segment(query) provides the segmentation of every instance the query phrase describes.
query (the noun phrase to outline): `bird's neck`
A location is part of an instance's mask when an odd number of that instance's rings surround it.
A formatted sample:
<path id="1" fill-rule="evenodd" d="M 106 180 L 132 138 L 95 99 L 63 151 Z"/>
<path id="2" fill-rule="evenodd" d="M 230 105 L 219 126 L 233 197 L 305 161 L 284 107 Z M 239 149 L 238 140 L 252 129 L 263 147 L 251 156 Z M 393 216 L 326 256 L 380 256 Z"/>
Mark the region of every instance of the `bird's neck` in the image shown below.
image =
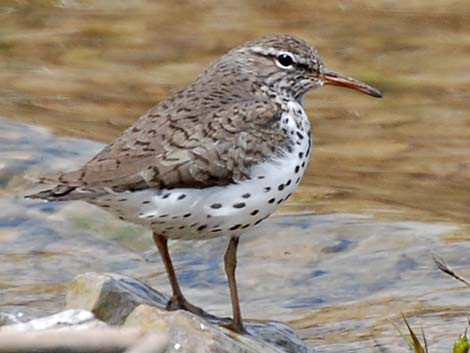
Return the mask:
<path id="1" fill-rule="evenodd" d="M 294 96 L 290 91 L 286 90 L 278 89 L 271 87 L 267 85 L 260 85 L 260 89 L 256 91 L 265 99 L 271 100 L 273 101 L 281 106 L 285 105 L 290 102 L 294 102 L 298 104 L 303 108 L 303 95 Z"/>

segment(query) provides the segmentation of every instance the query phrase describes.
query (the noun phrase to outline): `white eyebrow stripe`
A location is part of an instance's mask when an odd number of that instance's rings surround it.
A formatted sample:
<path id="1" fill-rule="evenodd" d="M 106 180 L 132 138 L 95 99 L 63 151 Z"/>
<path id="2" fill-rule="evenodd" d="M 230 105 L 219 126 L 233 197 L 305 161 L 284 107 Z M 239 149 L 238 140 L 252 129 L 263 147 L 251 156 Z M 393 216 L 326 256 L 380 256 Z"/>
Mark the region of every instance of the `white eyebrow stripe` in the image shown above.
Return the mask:
<path id="1" fill-rule="evenodd" d="M 273 48 L 266 48 L 258 46 L 257 46 L 249 48 L 253 51 L 258 54 L 274 56 L 278 56 L 282 54 L 286 54 L 290 56 L 294 59 L 295 62 L 298 62 L 297 57 L 296 55 L 288 51 L 280 50 Z"/>
<path id="2" fill-rule="evenodd" d="M 276 56 L 276 57 L 282 54 L 286 54 L 291 56 L 293 58 L 294 62 L 298 64 L 303 65 L 309 66 L 309 61 L 300 57 L 296 55 L 291 52 L 283 50 L 279 50 L 274 48 L 268 48 L 257 46 L 255 46 L 250 48 L 252 51 L 258 54 L 265 55 Z"/>

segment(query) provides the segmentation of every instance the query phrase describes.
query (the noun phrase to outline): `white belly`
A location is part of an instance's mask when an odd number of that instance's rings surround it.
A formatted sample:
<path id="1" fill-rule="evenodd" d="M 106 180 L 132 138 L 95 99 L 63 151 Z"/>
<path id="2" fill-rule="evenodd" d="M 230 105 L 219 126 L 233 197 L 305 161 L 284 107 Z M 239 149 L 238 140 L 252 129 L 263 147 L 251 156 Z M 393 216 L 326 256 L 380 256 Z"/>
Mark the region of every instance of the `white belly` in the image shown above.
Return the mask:
<path id="1" fill-rule="evenodd" d="M 200 189 L 182 188 L 170 189 L 150 189 L 134 192 L 124 192 L 107 196 L 97 201 L 98 205 L 106 204 L 109 211 L 127 221 L 148 226 L 154 231 L 165 236 L 170 239 L 184 239 L 188 240 L 203 239 L 219 236 L 237 236 L 259 223 L 272 213 L 292 194 L 303 177 L 311 152 L 311 137 L 310 126 L 306 116 L 301 122 L 301 130 L 289 114 L 284 114 L 283 118 L 284 124 L 292 138 L 293 143 L 288 151 L 282 157 L 267 161 L 256 166 L 250 171 L 250 179 L 237 184 L 211 187 Z M 299 105 L 292 107 L 298 109 Z"/>

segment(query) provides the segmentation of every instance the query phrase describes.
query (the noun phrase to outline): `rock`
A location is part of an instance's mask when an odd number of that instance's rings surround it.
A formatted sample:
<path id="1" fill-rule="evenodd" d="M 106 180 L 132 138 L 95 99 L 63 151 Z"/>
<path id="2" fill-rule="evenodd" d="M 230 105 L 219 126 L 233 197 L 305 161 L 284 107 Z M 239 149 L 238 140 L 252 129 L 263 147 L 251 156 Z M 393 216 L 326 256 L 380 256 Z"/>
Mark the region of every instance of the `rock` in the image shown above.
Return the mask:
<path id="1" fill-rule="evenodd" d="M 309 347 L 297 336 L 292 328 L 280 322 L 272 321 L 265 323 L 256 323 L 254 322 L 248 323 L 248 329 L 251 334 L 256 337 L 279 348 L 284 352 L 293 353 L 313 353 L 314 351 Z"/>
<path id="2" fill-rule="evenodd" d="M 0 331 L 5 332 L 20 332 L 44 330 L 50 329 L 67 328 L 73 327 L 74 328 L 93 328 L 107 326 L 104 322 L 97 320 L 91 312 L 84 310 L 66 310 L 56 314 L 35 319 L 22 323 L 14 323 L 0 327 Z"/>
<path id="3" fill-rule="evenodd" d="M 169 311 L 165 309 L 168 298 L 139 281 L 122 275 L 108 274 L 86 273 L 75 278 L 71 283 L 66 302 L 67 308 L 78 308 L 88 310 L 94 313 L 97 318 L 109 324 L 117 324 L 140 329 L 170 337 L 169 352 L 214 353 L 236 352 L 265 353 L 312 353 L 313 351 L 298 338 L 290 327 L 278 322 L 245 321 L 245 326 L 249 334 L 239 335 L 220 326 L 227 319 L 214 317 L 207 320 L 185 311 Z"/>
<path id="4" fill-rule="evenodd" d="M 111 325 L 119 325 L 123 324 L 128 315 L 140 304 L 145 304 L 165 308 L 168 298 L 164 295 L 154 290 L 146 284 L 131 278 L 117 274 L 107 273 L 102 274 L 96 273 L 86 273 L 76 277 L 69 285 L 69 289 L 66 296 L 66 308 L 71 309 L 82 309 L 90 311 L 99 319 Z"/>
<path id="5" fill-rule="evenodd" d="M 9 313 L 1 312 L 0 313 L 0 327 L 4 326 L 9 325 L 17 324 L 21 322 L 15 315 Z"/>
<path id="6" fill-rule="evenodd" d="M 146 305 L 140 305 L 130 314 L 123 325 L 129 327 L 137 327 L 143 330 L 161 333 L 169 337 L 169 352 L 214 353 L 239 353 L 243 352 L 258 353 L 314 353 L 294 333 L 292 329 L 282 323 L 274 322 L 245 322 L 245 326 L 249 334 L 244 335 L 238 335 L 225 328 L 209 323 L 203 319 L 191 313 L 183 311 L 174 311 L 170 312 L 159 308 Z"/>

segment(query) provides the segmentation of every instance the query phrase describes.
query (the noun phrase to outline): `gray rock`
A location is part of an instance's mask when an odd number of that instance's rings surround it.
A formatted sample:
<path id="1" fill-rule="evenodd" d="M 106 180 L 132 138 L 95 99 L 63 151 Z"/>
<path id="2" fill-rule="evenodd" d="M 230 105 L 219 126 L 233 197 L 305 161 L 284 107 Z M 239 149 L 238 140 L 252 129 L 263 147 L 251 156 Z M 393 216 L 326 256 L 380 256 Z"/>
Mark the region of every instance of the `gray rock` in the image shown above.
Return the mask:
<path id="1" fill-rule="evenodd" d="M 299 353 L 313 353 L 311 349 L 301 342 L 291 329 L 285 325 L 277 322 L 245 322 L 248 335 L 238 335 L 225 328 L 209 323 L 203 319 L 191 313 L 183 311 L 176 311 L 170 312 L 159 308 L 146 305 L 140 305 L 129 315 L 124 325 L 128 327 L 138 327 L 144 330 L 161 333 L 169 337 L 168 353 L 184 352 L 199 353 Z"/>
<path id="2" fill-rule="evenodd" d="M 128 315 L 140 304 L 146 304 L 163 308 L 167 305 L 168 298 L 145 284 L 132 278 L 116 274 L 108 273 L 86 273 L 78 276 L 70 282 L 66 298 L 66 308 L 71 309 L 82 309 L 90 311 L 99 319 L 111 325 L 119 325 L 123 324 Z"/>
<path id="3" fill-rule="evenodd" d="M 17 324 L 21 322 L 15 315 L 8 313 L 4 312 L 0 312 L 0 327 L 4 326 L 9 325 Z"/>
<path id="4" fill-rule="evenodd" d="M 144 284 L 134 279 L 120 275 L 108 274 L 87 273 L 77 277 L 71 282 L 66 302 L 67 308 L 85 309 L 94 313 L 97 318 L 109 324 L 118 324 L 160 334 L 171 338 L 168 352 L 215 353 L 281 353 L 312 353 L 313 351 L 298 338 L 290 327 L 278 322 L 244 321 L 248 334 L 244 335 L 238 335 L 220 326 L 227 319 L 214 317 L 208 321 L 186 311 L 169 311 L 165 309 L 168 298 Z"/>

